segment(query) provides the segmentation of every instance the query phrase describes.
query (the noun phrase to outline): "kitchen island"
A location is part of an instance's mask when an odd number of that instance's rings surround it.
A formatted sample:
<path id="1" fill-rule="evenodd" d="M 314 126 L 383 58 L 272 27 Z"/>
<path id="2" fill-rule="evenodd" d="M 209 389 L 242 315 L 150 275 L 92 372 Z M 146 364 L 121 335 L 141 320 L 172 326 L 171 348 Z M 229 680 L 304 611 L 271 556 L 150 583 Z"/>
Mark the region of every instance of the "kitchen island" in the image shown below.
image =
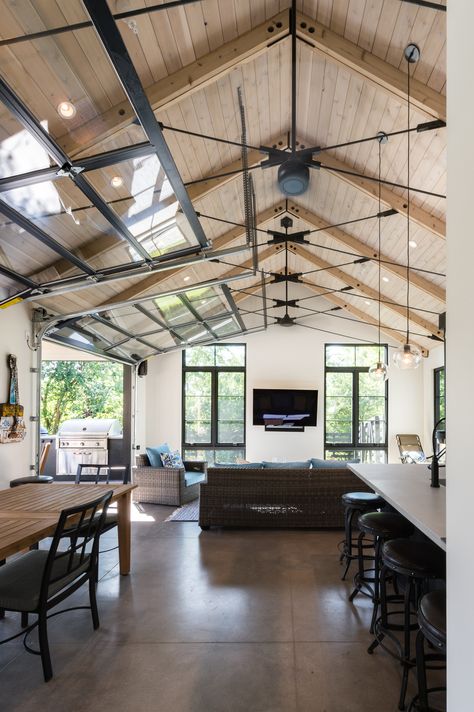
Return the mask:
<path id="1" fill-rule="evenodd" d="M 365 483 L 369 486 L 387 502 L 411 522 L 437 545 L 446 551 L 446 490 L 444 486 L 435 489 L 430 486 L 431 474 L 427 466 L 419 464 L 414 465 L 398 464 L 351 464 L 347 466 Z"/>

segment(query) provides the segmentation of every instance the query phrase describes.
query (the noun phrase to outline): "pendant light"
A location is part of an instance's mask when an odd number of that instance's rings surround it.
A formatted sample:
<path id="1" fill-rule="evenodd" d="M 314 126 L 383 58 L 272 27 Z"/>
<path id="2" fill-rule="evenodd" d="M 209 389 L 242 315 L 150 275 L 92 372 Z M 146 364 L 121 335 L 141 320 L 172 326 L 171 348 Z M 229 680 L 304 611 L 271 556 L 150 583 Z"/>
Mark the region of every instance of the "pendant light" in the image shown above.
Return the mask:
<path id="1" fill-rule="evenodd" d="M 407 284 L 407 305 L 406 328 L 406 340 L 404 344 L 396 350 L 393 356 L 393 362 L 395 366 L 401 370 L 416 369 L 420 364 L 422 356 L 420 349 L 416 346 L 410 343 L 409 323 L 410 319 L 409 301 L 410 295 L 410 139 L 411 135 L 410 130 L 410 65 L 419 61 L 420 55 L 420 51 L 417 45 L 411 43 L 406 48 L 404 54 L 406 60 L 408 64 L 407 69 L 407 175 L 407 241 L 406 245 L 407 261 L 407 272 L 406 276 Z"/>
<path id="2" fill-rule="evenodd" d="M 381 147 L 382 143 L 386 143 L 389 139 L 384 132 L 380 131 L 377 135 L 378 147 L 378 212 L 379 215 L 378 220 L 378 350 L 378 361 L 370 367 L 368 372 L 371 380 L 375 382 L 385 382 L 388 378 L 388 370 L 387 365 L 382 357 L 381 332 L 381 216 Z"/>

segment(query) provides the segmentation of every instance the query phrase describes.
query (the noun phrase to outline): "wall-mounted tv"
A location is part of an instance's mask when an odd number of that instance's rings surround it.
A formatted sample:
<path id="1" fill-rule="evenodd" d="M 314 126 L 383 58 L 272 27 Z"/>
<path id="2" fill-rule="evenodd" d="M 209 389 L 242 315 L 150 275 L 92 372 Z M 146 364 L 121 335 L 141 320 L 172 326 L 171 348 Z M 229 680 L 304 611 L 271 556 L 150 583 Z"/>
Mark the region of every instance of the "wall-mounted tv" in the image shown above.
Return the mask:
<path id="1" fill-rule="evenodd" d="M 253 425 L 264 425 L 267 430 L 301 431 L 308 426 L 317 426 L 317 412 L 318 390 L 274 389 L 253 389 Z"/>

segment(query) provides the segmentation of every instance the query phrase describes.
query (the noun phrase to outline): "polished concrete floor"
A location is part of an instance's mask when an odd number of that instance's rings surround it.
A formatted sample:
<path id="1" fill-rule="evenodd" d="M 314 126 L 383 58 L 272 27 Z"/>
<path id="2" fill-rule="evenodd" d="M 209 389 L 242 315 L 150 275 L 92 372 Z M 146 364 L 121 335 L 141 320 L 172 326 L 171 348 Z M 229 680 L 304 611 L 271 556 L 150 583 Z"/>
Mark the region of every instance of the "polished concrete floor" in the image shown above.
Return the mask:
<path id="1" fill-rule="evenodd" d="M 81 710 L 113 712 L 388 712 L 396 711 L 401 669 L 383 650 L 368 656 L 370 607 L 367 599 L 360 597 L 351 605 L 347 600 L 350 585 L 341 581 L 336 547 L 342 532 L 321 531 L 217 530 L 201 532 L 196 523 L 163 522 L 172 509 L 148 504 L 141 513 L 135 510 L 133 528 L 132 575 L 123 578 L 118 574 L 116 550 L 102 555 L 98 598 L 102 627 L 93 633 L 88 610 L 66 613 L 49 621 L 54 678 L 47 684 L 43 683 L 40 659 L 25 652 L 20 641 L 0 646 L 0 709 L 5 712 L 75 712 Z M 18 615 L 9 614 L 0 624 L 0 637 L 7 637 L 18 624 Z M 86 601 L 85 591 L 76 593 L 74 600 L 76 606 Z M 109 533 L 106 541 L 113 546 L 115 533 Z"/>

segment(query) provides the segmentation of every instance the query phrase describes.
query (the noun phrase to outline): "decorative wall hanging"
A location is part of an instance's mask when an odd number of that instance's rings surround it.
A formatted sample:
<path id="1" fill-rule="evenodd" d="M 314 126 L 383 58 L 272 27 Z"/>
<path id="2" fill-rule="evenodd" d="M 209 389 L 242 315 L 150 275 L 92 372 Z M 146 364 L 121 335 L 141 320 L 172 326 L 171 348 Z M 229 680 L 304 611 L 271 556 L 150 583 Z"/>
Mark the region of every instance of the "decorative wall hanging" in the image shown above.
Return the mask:
<path id="1" fill-rule="evenodd" d="M 8 402 L 0 404 L 0 444 L 5 444 L 19 442 L 25 438 L 26 432 L 26 427 L 24 419 L 24 408 L 19 402 L 18 373 L 16 356 L 10 354 L 7 359 L 10 372 L 10 378 Z"/>

